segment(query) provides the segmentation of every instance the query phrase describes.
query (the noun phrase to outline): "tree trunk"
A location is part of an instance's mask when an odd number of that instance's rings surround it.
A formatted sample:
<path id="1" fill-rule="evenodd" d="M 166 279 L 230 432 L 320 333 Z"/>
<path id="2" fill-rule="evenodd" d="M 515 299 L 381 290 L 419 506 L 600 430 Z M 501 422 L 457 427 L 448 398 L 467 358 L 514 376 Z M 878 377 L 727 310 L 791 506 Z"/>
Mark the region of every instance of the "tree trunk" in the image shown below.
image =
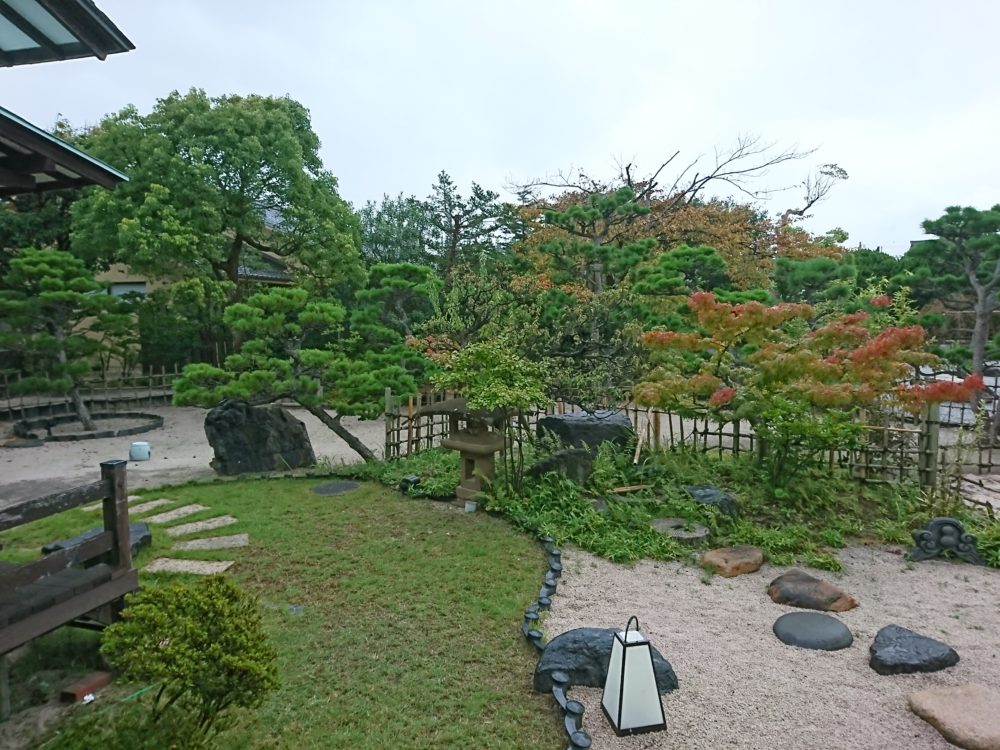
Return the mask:
<path id="1" fill-rule="evenodd" d="M 971 342 L 973 361 L 972 369 L 973 373 L 982 375 L 985 363 L 985 350 L 989 332 L 989 327 L 991 316 L 994 306 L 992 301 L 996 293 L 991 287 L 981 287 L 976 289 L 977 297 L 974 327 Z"/>
<path id="2" fill-rule="evenodd" d="M 301 404 L 310 413 L 317 418 L 361 456 L 367 462 L 373 462 L 378 459 L 373 452 L 361 441 L 343 426 L 341 421 L 342 415 L 331 416 L 322 406 L 312 406 Z"/>
<path id="3" fill-rule="evenodd" d="M 70 395 L 78 417 L 84 429 L 88 431 L 96 431 L 96 426 L 87 407 L 82 398 L 79 391 L 79 387 L 74 377 L 70 390 Z M 63 332 L 61 327 L 57 327 L 53 329 L 53 333 L 57 341 L 57 360 L 64 369 L 67 363 L 67 358 L 63 342 L 64 338 Z"/>

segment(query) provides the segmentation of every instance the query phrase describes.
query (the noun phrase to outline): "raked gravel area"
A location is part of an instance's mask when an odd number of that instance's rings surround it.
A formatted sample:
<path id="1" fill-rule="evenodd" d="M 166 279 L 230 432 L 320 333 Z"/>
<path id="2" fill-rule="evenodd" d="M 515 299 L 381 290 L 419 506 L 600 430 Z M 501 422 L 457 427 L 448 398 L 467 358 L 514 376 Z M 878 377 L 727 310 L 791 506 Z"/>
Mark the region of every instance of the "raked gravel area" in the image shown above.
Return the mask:
<path id="1" fill-rule="evenodd" d="M 593 738 L 593 748 L 816 750 L 955 750 L 935 729 L 913 714 L 906 703 L 909 693 L 923 688 L 978 683 L 1000 693 L 1000 570 L 944 561 L 908 563 L 899 548 L 854 547 L 840 551 L 844 573 L 807 572 L 835 583 L 860 601 L 858 609 L 830 614 L 846 623 L 856 639 L 851 647 L 837 652 L 812 651 L 784 645 L 772 634 L 772 624 L 782 613 L 799 610 L 773 603 L 765 592 L 770 581 L 789 568 L 766 565 L 757 572 L 733 578 L 713 577 L 706 586 L 700 569 L 692 565 L 643 561 L 633 566 L 617 565 L 574 548 L 562 549 L 563 578 L 543 626 L 547 639 L 577 626 L 624 627 L 629 615 L 637 615 L 642 629 L 677 672 L 680 689 L 662 697 L 668 727 L 665 732 L 617 738 L 600 710 L 601 689 L 574 688 L 569 696 L 585 704 L 584 725 Z M 955 667 L 929 674 L 881 676 L 868 666 L 869 648 L 879 628 L 893 623 L 949 643 L 962 658 Z"/>

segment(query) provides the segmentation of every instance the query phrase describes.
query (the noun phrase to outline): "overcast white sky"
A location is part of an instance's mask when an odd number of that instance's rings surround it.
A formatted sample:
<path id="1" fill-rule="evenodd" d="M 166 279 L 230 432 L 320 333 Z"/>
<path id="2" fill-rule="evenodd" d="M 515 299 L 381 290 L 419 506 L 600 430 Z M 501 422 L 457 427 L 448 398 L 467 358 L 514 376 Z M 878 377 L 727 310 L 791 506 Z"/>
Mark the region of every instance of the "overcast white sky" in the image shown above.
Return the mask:
<path id="1" fill-rule="evenodd" d="M 785 146 L 820 149 L 813 157 L 763 178 L 760 188 L 795 184 L 819 163 L 836 162 L 851 174 L 806 224 L 815 232 L 842 225 L 856 242 L 899 254 L 920 234 L 919 223 L 956 203 L 984 208 L 1000 202 L 1000 3 L 995 0 L 754 0 L 614 2 L 498 0 L 490 3 L 359 0 L 96 0 L 138 49 L 100 61 L 84 60 L 0 69 L 0 104 L 45 128 L 61 113 L 80 126 L 133 102 L 145 113 L 159 96 L 196 86 L 213 95 L 231 93 L 288 94 L 310 108 L 326 166 L 339 178 L 342 195 L 357 206 L 386 192 L 426 195 L 438 171 L 447 169 L 466 193 L 470 180 L 501 191 L 505 183 L 576 167 L 610 178 L 618 158 L 651 169 L 678 148 L 690 159 L 749 132 Z M 797 203 L 797 191 L 773 198 L 767 206 L 777 212 Z"/>

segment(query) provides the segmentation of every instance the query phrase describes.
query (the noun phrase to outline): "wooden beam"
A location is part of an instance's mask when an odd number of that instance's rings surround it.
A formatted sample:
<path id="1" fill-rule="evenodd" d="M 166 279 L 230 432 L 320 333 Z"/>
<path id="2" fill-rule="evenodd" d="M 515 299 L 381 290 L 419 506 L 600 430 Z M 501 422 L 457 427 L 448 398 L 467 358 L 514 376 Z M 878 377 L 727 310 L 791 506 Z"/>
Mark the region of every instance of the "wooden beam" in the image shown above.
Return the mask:
<path id="1" fill-rule="evenodd" d="M 13 171 L 0 166 L 0 189 L 4 189 L 11 188 L 19 190 L 33 190 L 37 187 L 37 183 L 30 173 L 26 174 L 21 172 Z"/>
<path id="2" fill-rule="evenodd" d="M 112 493 L 112 486 L 106 478 L 97 482 L 40 498 L 22 501 L 6 508 L 0 510 L 0 531 L 5 530 L 67 510 L 89 502 L 103 499 Z"/>
<path id="3" fill-rule="evenodd" d="M 112 533 L 105 531 L 92 539 L 72 547 L 55 552 L 32 562 L 0 570 L 0 598 L 7 596 L 16 588 L 36 581 L 41 578 L 51 575 L 67 568 L 71 565 L 94 559 L 113 549 L 114 537 Z"/>
<path id="4" fill-rule="evenodd" d="M 0 629 L 0 655 L 5 654 L 31 640 L 58 628 L 91 611 L 138 589 L 138 572 L 133 569 L 129 573 L 102 585 Z"/>

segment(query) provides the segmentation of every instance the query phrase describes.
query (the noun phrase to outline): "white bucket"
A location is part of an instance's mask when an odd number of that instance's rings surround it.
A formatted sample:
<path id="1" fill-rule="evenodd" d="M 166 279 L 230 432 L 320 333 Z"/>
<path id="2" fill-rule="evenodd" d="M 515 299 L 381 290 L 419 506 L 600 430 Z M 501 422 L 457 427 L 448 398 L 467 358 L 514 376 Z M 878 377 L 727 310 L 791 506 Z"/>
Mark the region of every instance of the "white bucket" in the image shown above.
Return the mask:
<path id="1" fill-rule="evenodd" d="M 465 512 L 469 513 L 476 512 L 478 506 L 478 502 L 474 500 L 465 500 Z"/>
<path id="2" fill-rule="evenodd" d="M 151 449 L 148 442 L 132 442 L 129 454 L 129 459 L 135 461 L 145 461 L 150 459 Z"/>

